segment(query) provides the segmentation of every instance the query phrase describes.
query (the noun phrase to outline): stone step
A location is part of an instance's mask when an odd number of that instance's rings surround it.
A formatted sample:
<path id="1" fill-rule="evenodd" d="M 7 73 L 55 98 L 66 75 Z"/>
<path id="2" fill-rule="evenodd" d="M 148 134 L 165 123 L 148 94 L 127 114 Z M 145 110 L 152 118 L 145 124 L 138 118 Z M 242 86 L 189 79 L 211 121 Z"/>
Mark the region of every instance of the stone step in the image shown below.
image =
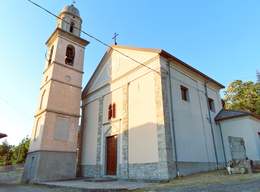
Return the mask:
<path id="1" fill-rule="evenodd" d="M 113 177 L 101 177 L 97 178 L 89 178 L 83 180 L 86 182 L 106 182 L 117 181 L 117 178 Z"/>

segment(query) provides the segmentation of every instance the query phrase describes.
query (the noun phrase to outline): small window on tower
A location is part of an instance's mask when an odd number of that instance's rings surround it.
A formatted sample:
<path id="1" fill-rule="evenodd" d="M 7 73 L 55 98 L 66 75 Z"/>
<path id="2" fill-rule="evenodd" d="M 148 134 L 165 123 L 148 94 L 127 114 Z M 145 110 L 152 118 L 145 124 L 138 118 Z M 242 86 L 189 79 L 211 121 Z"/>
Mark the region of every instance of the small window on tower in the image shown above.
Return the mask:
<path id="1" fill-rule="evenodd" d="M 70 32 L 73 33 L 74 26 L 74 22 L 71 22 L 70 28 Z"/>
<path id="2" fill-rule="evenodd" d="M 53 45 L 50 51 L 48 63 L 48 66 L 51 64 L 53 52 L 54 47 Z"/>
<path id="3" fill-rule="evenodd" d="M 65 64 L 73 66 L 75 54 L 75 49 L 72 45 L 68 45 L 67 47 L 65 59 Z"/>
<path id="4" fill-rule="evenodd" d="M 39 109 L 40 111 L 42 108 L 43 103 L 44 99 L 44 96 L 46 91 L 45 89 L 42 95 Z"/>

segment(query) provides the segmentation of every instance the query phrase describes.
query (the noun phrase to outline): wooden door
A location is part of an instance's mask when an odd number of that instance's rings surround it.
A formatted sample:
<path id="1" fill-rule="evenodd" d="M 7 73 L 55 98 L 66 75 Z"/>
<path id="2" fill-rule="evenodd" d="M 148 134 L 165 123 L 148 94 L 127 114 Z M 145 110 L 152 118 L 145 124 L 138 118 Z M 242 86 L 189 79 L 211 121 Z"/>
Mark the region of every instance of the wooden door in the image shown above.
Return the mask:
<path id="1" fill-rule="evenodd" d="M 107 137 L 107 175 L 116 175 L 117 161 L 117 136 L 109 136 L 111 137 Z"/>

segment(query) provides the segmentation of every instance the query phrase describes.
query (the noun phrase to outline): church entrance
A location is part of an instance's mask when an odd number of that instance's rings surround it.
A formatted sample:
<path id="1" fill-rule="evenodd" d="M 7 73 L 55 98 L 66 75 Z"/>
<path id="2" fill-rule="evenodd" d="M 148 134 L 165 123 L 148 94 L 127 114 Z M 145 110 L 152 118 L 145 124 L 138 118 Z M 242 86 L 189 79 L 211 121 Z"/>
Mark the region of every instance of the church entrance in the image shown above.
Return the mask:
<path id="1" fill-rule="evenodd" d="M 113 136 L 107 137 L 107 156 L 106 160 L 107 162 L 106 166 L 107 164 L 107 169 L 106 171 L 107 175 L 116 175 L 117 159 L 117 135 Z"/>

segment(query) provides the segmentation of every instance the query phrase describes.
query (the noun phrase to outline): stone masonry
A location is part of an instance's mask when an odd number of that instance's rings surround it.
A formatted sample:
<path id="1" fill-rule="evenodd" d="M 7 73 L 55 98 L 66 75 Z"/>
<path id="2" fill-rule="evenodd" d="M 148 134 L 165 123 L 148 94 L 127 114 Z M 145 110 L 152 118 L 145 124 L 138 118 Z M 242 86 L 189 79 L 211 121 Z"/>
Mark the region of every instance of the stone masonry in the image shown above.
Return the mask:
<path id="1" fill-rule="evenodd" d="M 166 74 L 162 72 L 160 76 L 158 73 L 154 73 L 155 89 L 156 114 L 157 126 L 158 149 L 158 160 L 159 158 L 158 167 L 158 174 L 159 178 L 164 179 L 172 179 L 176 176 L 175 163 L 173 157 L 173 151 L 172 144 L 171 131 L 170 120 L 168 95 L 167 76 Z"/>
<path id="2" fill-rule="evenodd" d="M 96 165 L 101 165 L 101 143 L 102 131 L 102 127 L 103 111 L 103 97 L 99 98 L 99 110 L 98 125 L 97 143 L 97 147 L 96 160 Z"/>
<path id="3" fill-rule="evenodd" d="M 120 175 L 122 179 L 128 179 L 128 173 L 129 169 L 128 164 L 128 85 L 127 85 L 122 88 L 123 90 L 123 131 L 122 136 L 123 134 L 122 149 L 122 163 L 120 166 Z"/>

